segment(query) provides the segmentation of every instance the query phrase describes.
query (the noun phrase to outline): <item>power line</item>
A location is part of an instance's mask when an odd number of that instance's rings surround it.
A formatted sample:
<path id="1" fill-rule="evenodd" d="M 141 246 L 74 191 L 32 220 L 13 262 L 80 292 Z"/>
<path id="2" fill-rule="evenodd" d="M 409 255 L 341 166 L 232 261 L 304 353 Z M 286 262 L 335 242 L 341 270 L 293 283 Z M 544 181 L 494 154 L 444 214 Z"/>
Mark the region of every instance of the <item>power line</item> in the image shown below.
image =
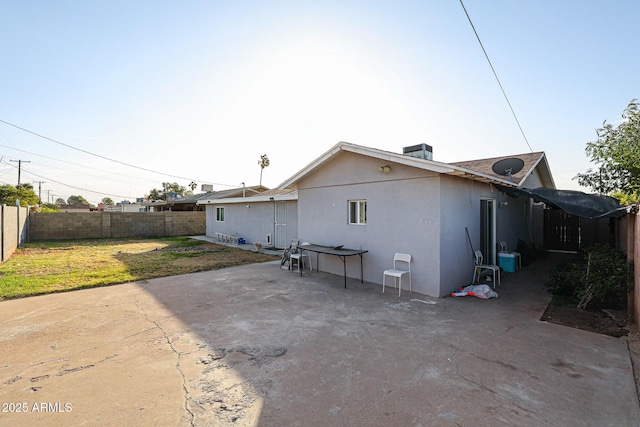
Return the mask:
<path id="1" fill-rule="evenodd" d="M 123 174 L 94 167 L 95 166 L 89 166 L 78 163 L 68 161 L 28 151 L 29 150 L 20 149 L 1 144 L 0 143 L 0 147 L 8 148 L 14 150 L 29 154 L 36 156 L 45 158 L 60 162 L 93 170 L 108 173 L 113 175 L 117 175 L 129 178 L 140 181 L 156 182 L 155 180 L 144 178 L 134 177 L 130 175 Z M 103 180 L 105 178 L 99 177 Z M 120 181 L 114 180 L 120 182 Z"/>
<path id="2" fill-rule="evenodd" d="M 23 168 L 26 172 L 38 178 L 47 179 L 51 182 L 71 188 L 78 190 L 112 197 L 116 197 L 125 199 L 131 196 L 126 196 L 118 195 L 107 193 L 91 190 L 71 185 L 49 178 L 45 177 Z M 15 166 L 9 164 L 3 161 L 1 162 L 10 166 L 15 167 Z"/>
<path id="3" fill-rule="evenodd" d="M 165 173 L 141 167 L 104 156 L 90 152 L 56 140 L 38 133 L 0 119 L 0 122 L 18 129 L 44 139 L 66 147 L 93 156 L 129 167 L 169 177 L 191 181 L 202 182 L 209 182 L 205 180 L 200 180 L 192 178 L 188 178 Z M 225 184 L 213 183 L 211 184 L 233 187 L 235 186 Z"/>
<path id="4" fill-rule="evenodd" d="M 531 152 L 534 152 L 522 128 L 514 110 L 504 89 L 493 66 L 489 57 L 483 45 L 479 36 L 462 0 L 459 1 L 464 11 L 473 30 L 480 45 L 489 64 L 492 71 L 503 94 L 506 100 L 516 122 L 525 141 Z"/>

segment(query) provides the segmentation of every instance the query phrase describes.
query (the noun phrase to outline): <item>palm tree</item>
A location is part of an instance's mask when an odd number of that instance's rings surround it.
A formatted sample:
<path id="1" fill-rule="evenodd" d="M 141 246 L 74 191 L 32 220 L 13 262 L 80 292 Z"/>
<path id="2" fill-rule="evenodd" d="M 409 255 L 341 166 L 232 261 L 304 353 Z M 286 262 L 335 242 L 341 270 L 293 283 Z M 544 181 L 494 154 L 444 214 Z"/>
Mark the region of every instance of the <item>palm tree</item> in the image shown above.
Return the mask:
<path id="1" fill-rule="evenodd" d="M 260 179 L 260 185 L 262 185 L 262 173 L 264 168 L 268 167 L 270 163 L 268 158 L 267 155 L 268 154 L 264 154 L 260 156 L 260 159 L 258 163 L 259 164 L 261 168 Z"/>

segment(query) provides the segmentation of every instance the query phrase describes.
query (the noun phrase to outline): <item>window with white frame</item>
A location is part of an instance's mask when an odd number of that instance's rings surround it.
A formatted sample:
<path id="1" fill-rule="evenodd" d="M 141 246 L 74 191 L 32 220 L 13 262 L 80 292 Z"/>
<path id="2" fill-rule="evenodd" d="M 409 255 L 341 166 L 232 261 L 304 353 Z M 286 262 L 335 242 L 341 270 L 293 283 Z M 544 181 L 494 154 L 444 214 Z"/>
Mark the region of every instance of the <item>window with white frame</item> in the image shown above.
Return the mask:
<path id="1" fill-rule="evenodd" d="M 365 225 L 367 221 L 366 220 L 367 200 L 351 200 L 348 204 L 348 211 L 349 224 L 354 224 Z"/>
<path id="2" fill-rule="evenodd" d="M 223 207 L 217 207 L 216 210 L 216 221 L 219 222 L 224 222 L 225 210 L 225 208 Z"/>

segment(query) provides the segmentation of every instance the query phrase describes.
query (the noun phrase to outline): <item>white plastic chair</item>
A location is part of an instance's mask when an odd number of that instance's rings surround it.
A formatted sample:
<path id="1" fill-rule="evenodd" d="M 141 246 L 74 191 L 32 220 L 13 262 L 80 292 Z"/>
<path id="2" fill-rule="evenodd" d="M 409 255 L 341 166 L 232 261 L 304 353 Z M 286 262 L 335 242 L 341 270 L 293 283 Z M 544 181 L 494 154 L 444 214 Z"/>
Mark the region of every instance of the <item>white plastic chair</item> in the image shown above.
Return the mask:
<path id="1" fill-rule="evenodd" d="M 294 258 L 297 265 L 298 271 L 301 275 L 300 264 L 302 262 L 304 267 L 304 258 L 307 258 L 309 261 L 309 265 L 312 272 L 311 256 L 309 252 L 304 250 L 302 246 L 310 244 L 308 242 L 304 242 L 300 245 L 298 245 L 298 240 L 292 240 L 290 262 L 289 266 L 291 271 Z"/>
<path id="2" fill-rule="evenodd" d="M 500 243 L 499 241 L 499 252 L 507 253 L 512 254 L 516 257 L 518 264 L 518 268 L 521 268 L 521 254 L 518 252 L 512 251 L 508 251 L 506 242 L 505 241 L 501 241 Z"/>
<path id="3" fill-rule="evenodd" d="M 493 278 L 493 287 L 495 290 L 496 282 L 496 275 L 498 285 L 500 285 L 500 267 L 496 265 L 483 264 L 483 256 L 481 251 L 477 250 L 474 254 L 475 259 L 474 272 L 472 283 L 476 284 L 476 275 L 479 281 L 482 274 L 482 272 L 488 270 L 492 272 Z"/>
<path id="4" fill-rule="evenodd" d="M 396 286 L 397 279 L 399 279 L 397 285 L 399 292 L 399 297 L 401 293 L 401 282 L 404 275 L 409 275 L 409 288 L 410 292 L 412 291 L 411 286 L 411 255 L 407 254 L 400 253 L 396 253 L 394 256 L 393 266 L 394 265 L 393 269 L 389 269 L 384 271 L 383 276 L 383 294 L 385 287 L 386 277 L 390 276 L 394 278 L 394 289 Z M 399 269 L 397 263 L 406 263 L 407 269 Z"/>

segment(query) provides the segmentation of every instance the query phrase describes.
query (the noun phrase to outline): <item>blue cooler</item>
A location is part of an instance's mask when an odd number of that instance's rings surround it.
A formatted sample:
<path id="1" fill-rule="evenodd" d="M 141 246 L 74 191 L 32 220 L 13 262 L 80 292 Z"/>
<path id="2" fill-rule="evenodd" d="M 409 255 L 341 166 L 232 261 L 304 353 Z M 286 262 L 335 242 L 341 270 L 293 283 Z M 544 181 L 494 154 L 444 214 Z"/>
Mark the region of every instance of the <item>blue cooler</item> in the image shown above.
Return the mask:
<path id="1" fill-rule="evenodd" d="M 503 271 L 512 273 L 516 271 L 516 258 L 515 254 L 503 252 L 498 252 L 498 265 Z"/>

